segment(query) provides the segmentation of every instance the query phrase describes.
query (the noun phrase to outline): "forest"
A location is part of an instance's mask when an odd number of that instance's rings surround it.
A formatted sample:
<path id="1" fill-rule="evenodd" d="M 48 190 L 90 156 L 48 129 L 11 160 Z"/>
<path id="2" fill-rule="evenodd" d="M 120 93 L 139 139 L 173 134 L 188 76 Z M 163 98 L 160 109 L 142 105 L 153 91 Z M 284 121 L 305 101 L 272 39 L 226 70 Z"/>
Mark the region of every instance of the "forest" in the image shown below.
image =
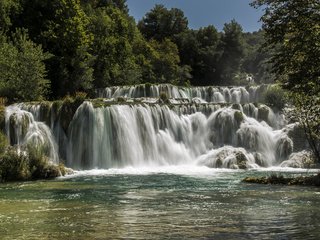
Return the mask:
<path id="1" fill-rule="evenodd" d="M 80 92 L 85 92 L 90 95 L 97 89 L 117 85 L 128 85 L 146 83 L 169 83 L 180 86 L 237 85 L 246 85 L 253 80 L 257 83 L 270 83 L 274 78 L 267 70 L 272 66 L 268 61 L 271 53 L 262 49 L 264 42 L 264 30 L 251 33 L 243 32 L 241 25 L 234 20 L 224 25 L 223 31 L 220 32 L 212 25 L 198 29 L 189 29 L 188 20 L 182 10 L 176 8 L 168 9 L 162 5 L 155 5 L 138 23 L 130 14 L 125 0 L 1 0 L 0 5 L 0 96 L 5 97 L 9 103 L 21 101 L 48 100 L 57 99 Z"/>

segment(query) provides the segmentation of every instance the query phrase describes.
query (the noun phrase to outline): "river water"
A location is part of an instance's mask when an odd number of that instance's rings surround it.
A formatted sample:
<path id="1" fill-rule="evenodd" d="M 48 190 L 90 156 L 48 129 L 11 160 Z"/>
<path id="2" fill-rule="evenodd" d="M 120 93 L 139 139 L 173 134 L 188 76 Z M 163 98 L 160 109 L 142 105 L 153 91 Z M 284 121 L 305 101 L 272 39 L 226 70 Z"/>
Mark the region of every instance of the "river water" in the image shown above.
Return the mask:
<path id="1" fill-rule="evenodd" d="M 142 168 L 136 169 L 132 168 L 103 170 L 95 170 L 78 172 L 73 176 L 65 177 L 50 181 L 41 181 L 22 183 L 9 183 L 0 185 L 0 239 L 145 239 L 320 239 L 320 188 L 295 186 L 261 185 L 244 183 L 240 180 L 247 176 L 269 176 L 282 171 L 286 175 L 310 174 L 306 171 L 287 169 L 234 170 L 218 169 L 211 169 L 204 167 L 194 167 L 180 166 L 176 167 Z"/>

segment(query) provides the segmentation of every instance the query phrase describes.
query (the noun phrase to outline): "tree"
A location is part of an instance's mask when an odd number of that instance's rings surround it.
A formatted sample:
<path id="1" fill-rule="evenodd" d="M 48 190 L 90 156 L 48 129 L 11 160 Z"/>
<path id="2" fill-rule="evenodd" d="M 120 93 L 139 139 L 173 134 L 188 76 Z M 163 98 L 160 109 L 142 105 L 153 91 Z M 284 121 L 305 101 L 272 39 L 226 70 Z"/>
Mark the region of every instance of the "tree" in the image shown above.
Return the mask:
<path id="1" fill-rule="evenodd" d="M 49 82 L 46 78 L 46 71 L 44 61 L 48 59 L 49 55 L 43 52 L 41 46 L 37 45 L 28 39 L 28 37 L 25 31 L 18 30 L 13 34 L 12 41 L 4 36 L 0 36 L 0 95 L 4 97 L 8 98 L 9 102 L 20 101 L 27 101 L 42 100 L 47 95 L 49 87 Z"/>
<path id="2" fill-rule="evenodd" d="M 263 28 L 266 33 L 266 41 L 268 49 L 277 49 L 272 58 L 273 66 L 273 70 L 277 77 L 282 82 L 284 87 L 292 91 L 301 92 L 312 95 L 319 91 L 320 81 L 320 66 L 319 62 L 320 58 L 320 2 L 317 0 L 298 0 L 294 1 L 286 0 L 256 0 L 251 4 L 255 7 L 265 7 L 265 13 L 261 19 L 263 22 Z"/>
<path id="3" fill-rule="evenodd" d="M 138 27 L 142 34 L 148 39 L 154 39 L 160 41 L 164 40 L 166 38 L 173 39 L 175 35 L 185 31 L 188 29 L 188 21 L 183 12 L 179 9 L 173 8 L 169 10 L 162 5 L 155 5 L 155 7 L 149 12 L 146 15 L 138 24 Z"/>
<path id="4" fill-rule="evenodd" d="M 55 56 L 46 61 L 46 65 L 48 70 L 48 78 L 50 79 L 52 87 L 52 97 L 61 97 L 68 93 L 73 93 L 80 90 L 90 90 L 92 87 L 93 76 L 92 78 L 93 68 L 92 70 L 93 59 L 89 51 L 94 37 L 88 31 L 88 27 L 89 21 L 80 4 L 80 0 L 21 0 L 21 11 L 13 23 L 13 27 L 22 27 L 27 29 L 31 40 L 38 44 L 41 44 L 44 50 L 49 52 Z"/>
<path id="5" fill-rule="evenodd" d="M 94 41 L 92 47 L 92 54 L 96 57 L 94 61 L 94 83 L 96 87 L 100 88 L 113 85 L 136 84 L 141 80 L 141 71 L 140 67 L 137 63 L 136 57 L 134 53 L 134 46 L 141 36 L 133 19 L 119 9 L 112 6 L 96 8 L 91 16 L 90 14 L 90 25 L 89 29 L 94 36 Z"/>
<path id="6" fill-rule="evenodd" d="M 319 164 L 320 162 L 320 93 L 316 96 L 303 95 L 298 93 L 291 93 L 291 97 L 294 101 L 294 107 L 290 108 L 286 110 L 286 114 L 293 122 L 298 122 L 303 129 L 307 140 L 314 157 Z"/>
<path id="7" fill-rule="evenodd" d="M 86 7 L 90 6 L 90 8 L 97 9 L 97 8 L 112 7 L 116 8 L 127 14 L 128 14 L 128 8 L 126 4 L 126 0 L 81 0 L 81 4 L 86 5 Z"/>
<path id="8" fill-rule="evenodd" d="M 266 51 L 263 47 L 265 43 L 264 32 L 263 30 L 260 30 L 256 32 L 249 32 L 243 34 L 245 45 L 245 55 L 243 59 L 241 67 L 241 71 L 246 73 L 252 75 L 256 83 L 274 83 L 274 78 L 273 74 L 268 70 L 272 68 L 272 64 L 268 61 L 272 55 L 270 51 Z"/>
<path id="9" fill-rule="evenodd" d="M 62 96 L 68 93 L 75 93 L 76 91 L 89 90 L 92 88 L 93 75 L 93 70 L 92 66 L 93 62 L 93 58 L 89 52 L 93 39 L 93 35 L 89 33 L 88 29 L 89 20 L 88 18 L 82 9 L 79 0 L 53 0 L 54 18 L 48 20 L 48 30 L 43 32 L 42 35 L 45 39 L 46 44 L 48 48 L 55 56 L 52 60 L 50 68 L 51 79 L 53 86 L 53 90 L 58 96 Z"/>
<path id="10" fill-rule="evenodd" d="M 21 9 L 21 7 L 19 1 L 20 0 L 1 0 L 0 3 L 0 32 L 8 32 L 12 25 L 12 19 L 14 19 Z"/>
<path id="11" fill-rule="evenodd" d="M 320 56 L 320 26 L 319 22 L 320 4 L 319 0 L 298 0 L 294 1 L 286 0 L 256 0 L 251 4 L 255 7 L 265 7 L 265 13 L 261 19 L 263 22 L 263 28 L 266 33 L 266 45 L 267 49 L 276 49 L 271 59 L 273 66 L 273 71 L 283 87 L 289 89 L 291 93 L 291 99 L 293 103 L 293 111 L 289 112 L 288 116 L 299 122 L 304 129 L 311 149 L 316 159 L 320 162 L 320 100 L 320 66 L 319 62 Z"/>
<path id="12" fill-rule="evenodd" d="M 220 83 L 225 85 L 229 84 L 233 84 L 235 79 L 236 75 L 240 73 L 241 62 L 244 56 L 244 42 L 242 29 L 241 25 L 234 20 L 231 21 L 231 22 L 224 25 L 223 31 L 220 43 L 219 49 L 221 52 L 221 56 L 218 63 L 219 67 L 218 71 L 220 75 Z"/>

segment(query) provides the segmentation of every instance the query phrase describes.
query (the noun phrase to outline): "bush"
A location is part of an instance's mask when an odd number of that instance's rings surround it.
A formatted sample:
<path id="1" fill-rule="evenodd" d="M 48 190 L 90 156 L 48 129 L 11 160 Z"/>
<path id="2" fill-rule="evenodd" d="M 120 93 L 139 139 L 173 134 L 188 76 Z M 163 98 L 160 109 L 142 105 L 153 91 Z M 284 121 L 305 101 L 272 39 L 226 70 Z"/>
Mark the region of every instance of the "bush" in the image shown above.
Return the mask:
<path id="1" fill-rule="evenodd" d="M 9 144 L 8 141 L 7 137 L 1 132 L 1 131 L 0 129 L 0 156 L 2 156 L 5 152 L 5 151 L 7 148 Z"/>
<path id="2" fill-rule="evenodd" d="M 28 157 L 27 155 L 13 147 L 9 147 L 0 160 L 0 175 L 1 181 L 24 181 L 30 179 L 31 175 L 29 168 Z"/>
<path id="3" fill-rule="evenodd" d="M 5 107 L 4 105 L 0 103 L 0 131 L 5 128 Z"/>
<path id="4" fill-rule="evenodd" d="M 168 103 L 169 102 L 169 98 L 167 94 L 168 93 L 162 92 L 160 92 L 160 97 L 159 95 L 160 100 L 164 103 Z"/>
<path id="5" fill-rule="evenodd" d="M 54 165 L 50 163 L 48 158 L 44 155 L 42 149 L 37 147 L 32 146 L 28 146 L 24 149 L 17 149 L 17 147 L 9 147 L 5 152 L 0 158 L 0 181 L 22 181 L 42 179 L 48 179 L 57 177 L 63 175 L 67 172 L 63 165 Z"/>
<path id="6" fill-rule="evenodd" d="M 74 102 L 79 105 L 80 105 L 86 100 L 87 94 L 88 93 L 82 92 L 76 92 L 74 98 Z"/>
<path id="7" fill-rule="evenodd" d="M 264 103 L 270 107 L 277 108 L 275 109 L 282 110 L 285 106 L 285 105 L 287 102 L 287 95 L 286 91 L 282 89 L 279 85 L 272 85 L 265 91 L 263 95 L 263 99 Z"/>

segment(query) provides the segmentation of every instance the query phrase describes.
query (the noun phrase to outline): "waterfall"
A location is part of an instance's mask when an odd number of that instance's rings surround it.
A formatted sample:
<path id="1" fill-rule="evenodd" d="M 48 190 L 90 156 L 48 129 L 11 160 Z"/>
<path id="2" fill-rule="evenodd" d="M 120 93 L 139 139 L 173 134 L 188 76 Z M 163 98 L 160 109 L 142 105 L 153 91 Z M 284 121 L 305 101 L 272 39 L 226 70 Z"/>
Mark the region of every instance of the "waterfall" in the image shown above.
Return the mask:
<path id="1" fill-rule="evenodd" d="M 110 87 L 103 89 L 98 89 L 96 92 L 96 98 L 116 98 L 121 97 L 134 99 L 137 98 L 159 98 L 161 93 L 167 94 L 168 98 L 181 99 L 187 99 L 191 100 L 196 98 L 200 99 L 205 102 L 218 103 L 238 103 L 261 102 L 263 95 L 262 93 L 270 86 L 264 85 L 244 87 L 215 87 L 211 86 L 203 87 L 182 87 L 174 86 L 170 84 L 162 84 L 156 85 L 143 84 L 132 86 Z"/>
<path id="2" fill-rule="evenodd" d="M 70 111 L 66 112 L 63 107 L 58 107 L 51 103 L 46 105 L 27 103 L 17 104 L 6 108 L 6 131 L 11 144 L 23 145 L 29 143 L 45 146 L 46 153 L 53 162 L 57 163 L 62 158 L 66 165 L 75 169 L 112 168 L 175 165 L 203 165 L 216 168 L 251 168 L 277 166 L 289 159 L 294 150 L 294 139 L 289 138 L 290 132 L 286 126 L 286 121 L 282 115 L 274 112 L 267 105 L 251 103 L 260 97 L 256 95 L 262 87 L 249 88 L 239 87 L 232 88 L 222 87 L 205 87 L 181 88 L 169 85 L 141 86 L 127 87 L 114 87 L 103 90 L 108 99 L 89 100 L 80 105 L 70 117 Z M 183 98 L 199 98 L 210 103 L 183 101 L 172 101 L 166 104 L 156 101 L 149 102 L 137 101 L 131 101 L 130 98 L 149 97 L 157 97 L 163 90 L 167 92 L 173 100 Z M 123 96 L 128 98 L 123 101 L 119 102 L 110 99 Z"/>
<path id="3" fill-rule="evenodd" d="M 41 148 L 45 155 L 47 155 L 51 161 L 55 164 L 59 163 L 58 147 L 50 129 L 45 123 L 35 120 L 35 116 L 30 112 L 23 110 L 18 105 L 14 105 L 6 108 L 5 119 L 5 130 L 8 137 L 11 145 L 25 146 L 30 144 Z M 40 111 L 35 111 L 36 114 Z"/>

